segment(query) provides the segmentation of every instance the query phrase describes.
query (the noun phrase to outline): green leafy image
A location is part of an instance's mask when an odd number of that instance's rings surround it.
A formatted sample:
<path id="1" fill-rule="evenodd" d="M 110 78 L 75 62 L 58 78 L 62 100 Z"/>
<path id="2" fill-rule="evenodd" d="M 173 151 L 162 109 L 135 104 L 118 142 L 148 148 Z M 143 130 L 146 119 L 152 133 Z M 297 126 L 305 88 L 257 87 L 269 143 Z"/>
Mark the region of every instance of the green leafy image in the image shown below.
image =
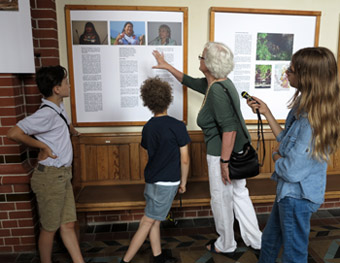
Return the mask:
<path id="1" fill-rule="evenodd" d="M 293 50 L 293 46 L 294 34 L 284 34 L 262 33 L 258 33 L 257 37 L 257 41 L 256 60 L 276 60 L 280 61 L 283 60 L 287 61 L 291 60 Z"/>

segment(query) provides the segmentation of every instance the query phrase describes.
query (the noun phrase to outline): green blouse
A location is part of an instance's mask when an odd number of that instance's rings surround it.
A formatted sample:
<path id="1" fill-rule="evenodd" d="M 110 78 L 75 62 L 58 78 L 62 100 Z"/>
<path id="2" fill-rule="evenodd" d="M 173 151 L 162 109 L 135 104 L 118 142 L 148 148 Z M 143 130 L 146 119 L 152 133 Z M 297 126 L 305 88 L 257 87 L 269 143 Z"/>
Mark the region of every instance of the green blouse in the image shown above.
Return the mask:
<path id="1" fill-rule="evenodd" d="M 227 132 L 236 131 L 237 133 L 233 151 L 238 152 L 242 150 L 244 145 L 247 141 L 251 141 L 250 136 L 245 124 L 240 108 L 240 101 L 238 93 L 234 85 L 230 79 L 221 82 L 228 90 L 231 96 L 237 111 L 238 116 L 241 118 L 242 124 L 247 134 L 248 138 L 245 137 L 242 130 L 237 117 L 230 102 L 229 98 L 223 89 L 221 85 L 217 84 L 216 82 L 211 85 L 209 90 L 206 78 L 193 78 L 184 74 L 182 84 L 189 87 L 198 92 L 205 94 L 205 97 L 197 117 L 197 124 L 202 129 L 207 149 L 207 154 L 215 156 L 221 156 L 221 132 Z"/>

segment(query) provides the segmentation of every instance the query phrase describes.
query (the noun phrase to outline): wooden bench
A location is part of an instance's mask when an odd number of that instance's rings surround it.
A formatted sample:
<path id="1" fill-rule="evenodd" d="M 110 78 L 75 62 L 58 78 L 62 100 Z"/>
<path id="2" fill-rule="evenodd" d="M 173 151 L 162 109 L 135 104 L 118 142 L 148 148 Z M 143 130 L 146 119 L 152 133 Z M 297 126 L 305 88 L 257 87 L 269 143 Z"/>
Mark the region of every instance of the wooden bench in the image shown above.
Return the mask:
<path id="1" fill-rule="evenodd" d="M 74 168 L 73 183 L 75 194 L 77 212 L 143 209 L 145 205 L 143 193 L 144 189 L 144 182 L 143 171 L 147 161 L 147 153 L 140 145 L 141 133 L 116 133 L 110 134 L 92 133 L 73 138 L 74 152 Z M 182 195 L 182 207 L 210 206 L 210 199 L 206 157 L 206 149 L 201 131 L 189 131 L 191 139 L 190 152 L 191 163 L 187 188 L 187 192 Z M 271 158 L 271 149 L 277 144 L 271 132 L 265 130 L 265 145 L 267 154 L 264 165 L 261 169 L 261 174 L 256 177 L 247 180 L 247 184 L 253 203 L 269 203 L 275 200 L 275 182 L 269 179 L 274 169 L 274 164 Z M 329 165 L 326 198 L 340 198 L 340 192 L 340 151 L 332 156 Z M 256 131 L 250 131 L 255 148 L 256 146 Z M 179 206 L 179 199 L 177 195 L 172 206 Z"/>

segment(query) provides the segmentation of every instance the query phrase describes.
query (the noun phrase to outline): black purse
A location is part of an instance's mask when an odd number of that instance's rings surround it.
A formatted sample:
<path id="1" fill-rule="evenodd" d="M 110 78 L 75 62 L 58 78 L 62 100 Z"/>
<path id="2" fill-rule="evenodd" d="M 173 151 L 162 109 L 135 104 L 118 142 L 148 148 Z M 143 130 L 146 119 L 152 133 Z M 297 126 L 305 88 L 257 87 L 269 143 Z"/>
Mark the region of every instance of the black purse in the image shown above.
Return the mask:
<path id="1" fill-rule="evenodd" d="M 258 140 L 257 149 L 255 150 L 249 141 L 245 144 L 241 153 L 232 152 L 230 157 L 229 166 L 229 176 L 231 180 L 239 179 L 243 179 L 253 177 L 259 174 L 259 169 L 263 164 L 265 153 L 264 141 L 263 132 L 263 126 L 260 114 L 257 110 L 258 120 L 258 130 L 257 132 L 258 136 Z M 242 125 L 241 119 L 237 113 L 235 106 L 229 92 L 222 83 L 218 82 L 216 83 L 221 85 L 228 96 L 230 100 L 231 104 L 238 119 L 245 137 L 248 138 L 248 137 Z M 261 134 L 262 134 L 263 151 L 263 155 L 262 164 L 259 163 L 258 156 L 257 152 L 259 147 Z"/>
<path id="2" fill-rule="evenodd" d="M 235 179 L 243 179 L 253 177 L 259 174 L 259 169 L 260 165 L 258 159 L 258 155 L 256 151 L 251 145 L 249 142 L 244 145 L 243 152 L 240 154 L 233 151 L 230 157 L 229 168 L 229 175 L 230 179 L 234 180 Z"/>

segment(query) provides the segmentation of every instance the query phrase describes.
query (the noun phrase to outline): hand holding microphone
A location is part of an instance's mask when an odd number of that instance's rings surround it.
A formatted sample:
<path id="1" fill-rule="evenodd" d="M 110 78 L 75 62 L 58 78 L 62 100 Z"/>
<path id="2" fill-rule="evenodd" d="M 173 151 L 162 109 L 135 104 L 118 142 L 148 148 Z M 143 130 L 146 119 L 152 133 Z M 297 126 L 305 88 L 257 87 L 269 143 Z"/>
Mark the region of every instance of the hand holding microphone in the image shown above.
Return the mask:
<path id="1" fill-rule="evenodd" d="M 254 113 L 258 113 L 265 114 L 265 112 L 269 110 L 266 104 L 262 101 L 256 97 L 253 97 L 249 95 L 246 91 L 242 91 L 244 92 L 241 92 L 241 96 L 246 99 L 247 99 L 247 103 L 249 107 L 251 107 Z"/>
<path id="2" fill-rule="evenodd" d="M 246 91 L 242 91 L 241 94 L 242 97 L 250 101 L 255 101 L 258 105 L 259 103 L 250 96 Z"/>

